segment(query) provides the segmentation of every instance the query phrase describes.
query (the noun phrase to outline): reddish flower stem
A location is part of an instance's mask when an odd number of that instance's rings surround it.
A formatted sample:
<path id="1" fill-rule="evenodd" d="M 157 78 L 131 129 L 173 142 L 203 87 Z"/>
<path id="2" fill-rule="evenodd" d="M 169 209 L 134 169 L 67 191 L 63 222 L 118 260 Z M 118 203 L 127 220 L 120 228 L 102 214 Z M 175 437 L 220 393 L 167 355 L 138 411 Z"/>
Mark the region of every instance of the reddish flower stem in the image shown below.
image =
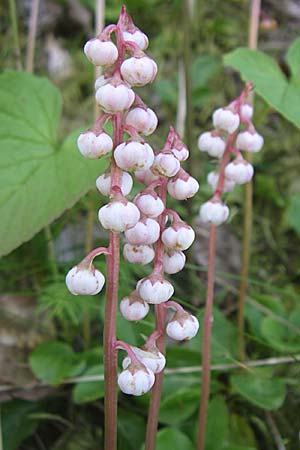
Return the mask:
<path id="1" fill-rule="evenodd" d="M 118 298 L 119 271 L 120 261 L 120 238 L 118 233 L 110 232 L 109 254 L 107 256 L 107 279 L 106 302 L 104 329 L 104 372 L 105 394 L 105 450 L 116 450 L 117 446 L 117 403 L 118 399 L 117 394 L 117 353 L 115 347 Z M 114 148 L 122 142 L 122 112 L 113 116 L 113 134 Z M 119 186 L 120 180 L 120 170 L 116 165 L 112 157 L 111 170 L 111 186 Z"/>
<path id="2" fill-rule="evenodd" d="M 164 373 L 162 372 L 156 374 L 155 383 L 152 390 L 148 414 L 147 428 L 146 435 L 145 450 L 155 450 L 156 444 L 156 438 L 160 405 Z M 166 340 L 165 331 L 166 310 L 162 304 L 155 306 L 156 322 L 156 330 L 159 334 L 156 343 L 160 352 L 165 355 Z M 163 271 L 163 255 L 164 247 L 160 237 L 155 246 L 155 252 L 154 271 L 162 273 Z M 166 189 L 167 181 L 166 178 L 159 187 L 159 196 L 166 205 Z M 161 214 L 159 218 L 159 222 L 161 234 L 165 226 L 165 215 Z"/>

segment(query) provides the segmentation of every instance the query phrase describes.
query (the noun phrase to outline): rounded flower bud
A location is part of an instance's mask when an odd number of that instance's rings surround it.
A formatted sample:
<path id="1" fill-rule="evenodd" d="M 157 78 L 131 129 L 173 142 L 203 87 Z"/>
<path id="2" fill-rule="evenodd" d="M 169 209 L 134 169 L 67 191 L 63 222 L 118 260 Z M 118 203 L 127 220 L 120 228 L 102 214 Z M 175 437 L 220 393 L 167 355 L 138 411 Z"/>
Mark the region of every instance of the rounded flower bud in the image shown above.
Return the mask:
<path id="1" fill-rule="evenodd" d="M 133 90 L 132 90 L 124 84 L 120 84 L 115 86 L 111 83 L 107 83 L 99 88 L 96 93 L 96 100 L 101 108 L 108 113 L 112 113 L 123 112 L 124 110 L 129 109 L 133 102 L 135 97 Z"/>
<path id="2" fill-rule="evenodd" d="M 151 389 L 155 381 L 155 377 L 152 371 L 148 369 L 143 365 L 136 362 L 129 364 L 126 370 L 121 372 L 118 377 L 118 384 L 122 392 L 132 395 L 137 396 L 143 395 Z"/>
<path id="3" fill-rule="evenodd" d="M 159 176 L 155 174 L 150 170 L 152 169 L 147 169 L 145 170 L 137 171 L 134 173 L 137 180 L 141 183 L 146 185 L 146 186 L 150 185 L 153 181 L 155 181 L 159 179 Z"/>
<path id="4" fill-rule="evenodd" d="M 107 172 L 102 175 L 99 176 L 96 180 L 96 186 L 99 191 L 102 195 L 108 196 L 110 195 L 111 187 L 111 176 L 109 172 Z M 126 196 L 130 193 L 131 190 L 133 185 L 133 181 L 131 175 L 126 172 L 122 172 L 121 175 L 121 185 L 120 187 L 123 195 Z"/>
<path id="5" fill-rule="evenodd" d="M 80 153 L 84 156 L 89 159 L 96 159 L 108 153 L 112 150 L 113 146 L 113 142 L 111 138 L 108 134 L 103 132 L 98 135 L 91 131 L 86 132 L 81 134 L 80 135 L 77 140 L 77 143 Z"/>
<path id="6" fill-rule="evenodd" d="M 192 227 L 181 221 L 176 221 L 169 227 L 164 230 L 162 234 L 162 241 L 167 248 L 174 250 L 180 250 L 180 251 L 188 249 L 192 244 L 195 238 L 195 233 Z"/>
<path id="7" fill-rule="evenodd" d="M 148 350 L 146 345 L 143 350 L 137 347 L 131 346 L 132 349 L 139 361 L 146 367 L 154 373 L 160 373 L 164 369 L 166 362 L 164 355 L 158 350 L 156 346 L 153 349 L 151 348 L 152 351 Z M 128 355 L 122 362 L 122 368 L 125 369 L 131 364 L 131 359 Z"/>
<path id="8" fill-rule="evenodd" d="M 116 163 L 121 169 L 129 171 L 140 170 L 144 170 L 150 168 L 153 163 L 154 158 L 154 154 L 152 148 L 146 143 L 142 143 L 135 141 L 126 143 L 122 143 L 116 147 L 114 152 L 114 156 Z"/>
<path id="9" fill-rule="evenodd" d="M 120 303 L 120 310 L 124 318 L 129 321 L 138 321 L 143 319 L 148 314 L 149 310 L 149 305 L 140 298 L 136 291 L 134 291 L 129 295 L 123 298 Z"/>
<path id="10" fill-rule="evenodd" d="M 137 207 L 131 202 L 125 200 L 119 201 L 114 200 L 108 204 L 101 207 L 98 214 L 99 220 L 104 229 L 116 232 L 123 232 L 130 228 L 134 227 L 140 218 L 140 213 Z"/>
<path id="11" fill-rule="evenodd" d="M 251 105 L 252 104 L 246 103 L 241 106 L 241 116 L 243 119 L 247 119 L 250 120 L 252 118 L 253 114 L 253 106 Z"/>
<path id="12" fill-rule="evenodd" d="M 225 168 L 225 174 L 226 178 L 238 184 L 243 184 L 248 182 L 252 179 L 254 172 L 253 166 L 246 161 L 247 160 L 236 159 L 236 160 L 228 164 Z"/>
<path id="13" fill-rule="evenodd" d="M 179 146 L 181 147 L 173 147 L 171 150 L 171 151 L 176 158 L 181 162 L 182 162 L 188 159 L 189 155 L 189 150 L 183 145 Z"/>
<path id="14" fill-rule="evenodd" d="M 118 57 L 118 49 L 112 41 L 102 41 L 98 38 L 94 38 L 88 41 L 87 41 L 84 47 L 84 52 L 90 62 L 97 66 L 111 65 L 115 63 Z"/>
<path id="15" fill-rule="evenodd" d="M 125 41 L 134 42 L 141 50 L 145 50 L 148 46 L 149 43 L 148 38 L 144 33 L 139 30 L 137 30 L 133 32 L 134 33 L 125 31 L 123 33 L 123 38 Z"/>
<path id="16" fill-rule="evenodd" d="M 155 253 L 152 247 L 148 245 L 134 245 L 127 243 L 124 246 L 123 251 L 123 255 L 126 260 L 131 263 L 141 264 L 144 265 L 148 264 L 154 259 Z"/>
<path id="17" fill-rule="evenodd" d="M 177 273 L 183 269 L 186 261 L 186 257 L 184 253 L 180 251 L 177 251 L 169 250 L 164 253 L 163 260 L 163 265 L 164 271 L 168 274 L 173 274 Z"/>
<path id="18" fill-rule="evenodd" d="M 223 138 L 220 138 L 222 137 L 216 135 L 216 136 L 211 133 L 213 132 L 206 132 L 202 134 L 201 134 L 198 139 L 198 147 L 200 151 L 207 152 L 210 156 L 220 158 L 223 156 L 226 147 L 226 143 Z"/>
<path id="19" fill-rule="evenodd" d="M 264 143 L 264 140 L 262 136 L 255 132 L 256 133 L 250 133 L 249 131 L 245 131 L 238 134 L 236 142 L 236 146 L 241 150 L 243 150 L 255 153 L 260 151 Z"/>
<path id="20" fill-rule="evenodd" d="M 144 56 L 139 58 L 133 57 L 124 60 L 120 68 L 121 74 L 123 78 L 129 85 L 134 86 L 143 86 L 154 81 L 157 73 L 157 66 L 154 60 L 146 56 Z"/>
<path id="21" fill-rule="evenodd" d="M 145 191 L 140 193 L 135 199 L 135 203 L 143 214 L 151 218 L 155 218 L 159 216 L 164 210 L 165 209 L 163 201 L 160 198 L 154 191 L 149 191 L 145 190 Z"/>
<path id="22" fill-rule="evenodd" d="M 178 200 L 184 200 L 192 197 L 196 194 L 199 189 L 199 184 L 196 179 L 192 177 L 186 172 L 182 169 L 180 169 L 176 176 L 169 181 L 167 187 L 168 193 L 174 198 Z"/>
<path id="23" fill-rule="evenodd" d="M 172 319 L 168 324 L 166 328 L 166 332 L 168 336 L 175 340 L 181 341 L 185 340 L 189 340 L 193 338 L 197 334 L 199 327 L 199 323 L 196 317 L 185 312 L 176 312 Z"/>
<path id="24" fill-rule="evenodd" d="M 214 172 L 210 172 L 207 176 L 207 181 L 208 183 L 212 188 L 214 192 L 216 190 L 219 178 L 219 176 L 218 172 L 212 171 Z M 235 182 L 226 178 L 226 176 L 225 175 L 224 182 L 222 192 L 225 193 L 230 192 L 234 189 L 235 185 Z"/>
<path id="25" fill-rule="evenodd" d="M 147 245 L 155 243 L 159 239 L 160 231 L 160 227 L 157 221 L 148 217 L 144 217 L 132 228 L 126 231 L 125 234 L 126 238 L 130 244 L 137 245 Z"/>
<path id="26" fill-rule="evenodd" d="M 127 113 L 125 120 L 125 124 L 132 126 L 135 128 L 137 132 L 146 136 L 147 136 L 153 133 L 157 127 L 158 121 L 157 117 L 153 110 L 149 108 L 145 109 L 140 107 L 136 107 L 131 110 Z"/>
<path id="27" fill-rule="evenodd" d="M 163 153 L 158 153 L 155 157 L 152 168 L 150 169 L 156 174 L 161 176 L 172 177 L 177 174 L 177 173 L 180 169 L 180 163 L 176 157 L 171 153 L 173 152 L 165 152 Z"/>
<path id="28" fill-rule="evenodd" d="M 170 282 L 162 278 L 160 279 L 152 275 L 148 276 L 150 277 L 146 277 L 138 281 L 136 288 L 138 293 L 143 300 L 148 303 L 153 304 L 159 304 L 168 301 L 172 296 L 174 292 L 174 288 Z"/>
<path id="29" fill-rule="evenodd" d="M 103 274 L 92 265 L 91 267 L 87 268 L 81 268 L 79 265 L 72 268 L 68 273 L 66 277 L 66 284 L 69 291 L 74 295 L 95 295 L 99 293 L 102 289 L 104 285 L 105 281 Z"/>
<path id="30" fill-rule="evenodd" d="M 211 223 L 215 225 L 219 225 L 226 221 L 229 215 L 229 209 L 226 205 L 219 202 L 208 201 L 201 205 L 200 210 L 200 218 L 203 222 L 207 223 Z"/>
<path id="31" fill-rule="evenodd" d="M 214 127 L 219 128 L 226 131 L 231 134 L 232 133 L 238 129 L 240 122 L 239 115 L 226 108 L 218 108 L 213 114 L 213 123 Z"/>

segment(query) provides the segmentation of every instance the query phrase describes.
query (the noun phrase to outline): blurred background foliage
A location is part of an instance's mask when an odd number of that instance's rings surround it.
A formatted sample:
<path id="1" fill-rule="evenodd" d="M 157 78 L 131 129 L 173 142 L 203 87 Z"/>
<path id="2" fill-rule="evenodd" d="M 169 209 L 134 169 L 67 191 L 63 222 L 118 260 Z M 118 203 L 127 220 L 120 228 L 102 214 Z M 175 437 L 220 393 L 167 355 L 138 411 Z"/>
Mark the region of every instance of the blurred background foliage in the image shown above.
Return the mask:
<path id="1" fill-rule="evenodd" d="M 103 326 L 104 293 L 96 298 L 74 297 L 65 289 L 64 276 L 68 269 L 82 258 L 91 235 L 97 245 L 107 244 L 107 236 L 97 225 L 96 211 L 106 201 L 93 189 L 83 196 L 93 185 L 96 175 L 104 166 L 83 165 L 74 144 L 78 127 L 90 126 L 93 120 L 93 68 L 83 55 L 82 46 L 93 35 L 94 5 L 93 0 L 43 0 L 40 5 L 35 63 L 35 74 L 51 79 L 51 86 L 44 80 L 33 81 L 23 74 L 2 74 L 1 94 L 3 102 L 0 164 L 4 182 L 9 177 L 18 188 L 18 201 L 9 203 L 13 198 L 11 191 L 5 189 L 1 202 L 4 235 L 1 242 L 15 249 L 1 259 L 0 348 L 0 391 L 3 450 L 93 450 L 101 448 L 103 416 L 103 375 L 101 337 Z M 227 196 L 232 211 L 230 223 L 218 231 L 217 280 L 212 349 L 214 367 L 212 393 L 209 411 L 206 450 L 292 450 L 299 448 L 300 406 L 299 366 L 300 338 L 299 278 L 300 270 L 299 242 L 300 232 L 300 168 L 299 129 L 268 102 L 266 89 L 256 97 L 255 125 L 265 139 L 264 151 L 255 156 L 254 203 L 254 225 L 247 309 L 247 356 L 255 365 L 246 368 L 238 362 L 236 315 L 236 298 L 240 260 L 240 242 L 242 237 L 243 189 L 239 188 Z M 201 189 L 193 201 L 175 207 L 184 219 L 194 221 L 197 231 L 197 240 L 185 271 L 173 277 L 178 300 L 202 320 L 207 256 L 207 231 L 196 222 L 199 204 L 210 195 L 205 179 L 213 165 L 197 148 L 196 141 L 199 133 L 210 128 L 212 111 L 237 96 L 243 86 L 236 67 L 246 80 L 250 66 L 245 58 L 235 62 L 232 53 L 223 60 L 223 56 L 247 44 L 249 5 L 247 0 L 207 1 L 194 0 L 188 38 L 191 46 L 192 119 L 191 162 L 187 168 L 200 181 Z M 176 122 L 180 79 L 184 56 L 184 26 L 186 1 L 180 0 L 127 0 L 126 5 L 135 22 L 150 38 L 149 52 L 159 64 L 158 80 L 149 87 L 139 89 L 141 97 L 158 114 L 160 127 L 148 141 L 156 149 L 163 144 L 169 124 Z M 200 378 L 198 367 L 201 362 L 201 331 L 189 344 L 168 345 L 166 380 L 163 393 L 157 449 L 189 450 L 195 447 Z M 46 151 L 46 141 L 36 148 L 25 140 L 17 142 L 18 133 L 8 115 L 20 111 L 20 93 L 31 96 L 33 106 L 28 115 L 40 124 L 44 123 L 34 106 L 38 95 L 33 89 L 40 85 L 39 97 L 46 109 L 63 100 L 62 116 L 57 115 L 57 131 L 51 113 L 47 123 L 56 135 L 50 153 L 65 148 L 67 157 L 59 161 L 61 188 L 49 173 L 31 180 L 36 193 L 27 204 L 25 180 L 13 155 L 26 153 L 35 160 L 38 151 Z M 286 59 L 288 48 L 299 35 L 300 5 L 294 0 L 266 0 L 261 3 L 266 18 L 262 20 L 258 49 L 273 58 L 288 81 L 292 81 L 291 71 Z M 120 394 L 119 429 L 120 450 L 140 450 L 143 446 L 149 395 L 132 399 Z M 7 4 L 0 5 L 1 71 L 17 68 Z M 140 346 L 154 327 L 154 317 L 150 314 L 141 323 L 133 324 L 118 317 L 119 338 Z M 150 272 L 150 267 L 139 267 L 122 261 L 120 298 L 131 291 L 139 278 Z M 22 55 L 26 52 L 27 31 L 31 1 L 20 0 L 16 2 Z M 122 1 L 110 0 L 106 2 L 105 23 L 116 22 Z M 283 364 L 257 366 L 256 361 L 272 357 Z M 68 197 L 62 190 L 67 178 L 71 187 Z M 298 90 L 291 101 L 291 110 L 299 101 Z M 53 192 L 63 193 L 60 205 Z M 21 245 L 27 233 L 35 236 Z M 105 272 L 104 260 L 95 264 Z M 300 51 L 296 49 L 295 62 L 300 61 Z M 88 211 L 94 211 L 93 224 Z M 270 89 L 275 88 L 270 74 Z M 12 173 L 6 170 L 12 161 Z M 46 224 L 52 226 L 38 232 Z"/>

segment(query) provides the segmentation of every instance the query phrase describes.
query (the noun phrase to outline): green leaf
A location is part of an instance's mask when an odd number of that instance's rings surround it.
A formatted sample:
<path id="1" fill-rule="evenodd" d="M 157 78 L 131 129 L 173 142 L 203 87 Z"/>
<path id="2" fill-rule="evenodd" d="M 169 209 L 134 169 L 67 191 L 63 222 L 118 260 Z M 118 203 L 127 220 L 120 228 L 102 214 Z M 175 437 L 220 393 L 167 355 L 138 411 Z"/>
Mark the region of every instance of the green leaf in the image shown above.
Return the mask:
<path id="1" fill-rule="evenodd" d="M 286 60 L 291 70 L 292 76 L 292 78 L 300 80 L 300 38 L 298 38 L 294 40 L 294 41 L 290 46 L 287 53 L 286 58 Z"/>
<path id="2" fill-rule="evenodd" d="M 230 378 L 232 389 L 254 405 L 266 410 L 274 410 L 280 408 L 284 401 L 286 392 L 284 381 L 282 379 L 274 377 L 270 378 L 266 378 L 262 376 L 259 376 L 259 371 L 254 372 L 234 375 Z"/>
<path id="3" fill-rule="evenodd" d="M 215 396 L 210 402 L 208 408 L 208 412 L 206 429 L 205 438 L 205 450 L 218 450 L 224 448 L 224 443 L 226 439 L 228 433 L 229 423 L 229 416 L 227 407 L 223 397 L 219 396 Z"/>
<path id="4" fill-rule="evenodd" d="M 261 324 L 261 332 L 263 336 L 272 347 L 277 350 L 284 353 L 295 353 L 300 351 L 300 337 L 299 333 L 294 332 L 292 329 L 277 321 L 275 317 L 270 316 L 264 318 Z M 300 311 L 293 311 L 289 318 L 289 322 L 292 324 L 298 325 L 300 320 Z"/>
<path id="5" fill-rule="evenodd" d="M 48 80 L 22 72 L 8 71 L 0 75 L 0 140 L 1 148 L 6 150 L 1 152 L 0 161 L 0 213 L 1 217 L 0 234 L 0 255 L 7 254 L 22 243 L 28 240 L 44 227 L 62 214 L 65 209 L 69 208 L 92 187 L 97 174 L 104 170 L 105 160 L 86 161 L 76 149 L 76 140 L 80 131 L 73 132 L 61 145 L 58 138 L 57 129 L 61 112 L 61 96 L 58 90 Z"/>
<path id="6" fill-rule="evenodd" d="M 253 450 L 256 444 L 254 433 L 246 420 L 243 416 L 236 414 L 230 414 L 229 423 L 229 437 L 228 442 L 229 440 L 228 448 L 226 445 L 226 450 L 234 449 L 235 448 L 243 450 Z"/>
<path id="7" fill-rule="evenodd" d="M 161 403 L 161 407 L 159 415 L 159 421 L 167 424 L 174 425 L 181 423 L 187 419 L 197 410 L 199 403 L 200 390 L 195 388 L 184 388 L 176 390 L 178 391 L 171 394 L 163 399 Z"/>
<path id="8" fill-rule="evenodd" d="M 224 56 L 224 61 L 225 65 L 229 65 L 240 72 L 242 77 L 245 81 L 249 80 L 253 82 L 257 93 L 272 107 L 276 109 L 281 114 L 298 128 L 300 127 L 300 104 L 299 100 L 300 92 L 300 87 L 299 78 L 297 79 L 293 76 L 289 81 L 274 59 L 264 53 L 246 48 L 239 48 Z M 290 49 L 287 57 L 293 72 L 298 74 L 298 62 L 296 66 L 296 54 L 298 51 L 298 44 L 293 43 Z"/>
<path id="9" fill-rule="evenodd" d="M 78 359 L 78 357 L 73 350 L 68 344 L 56 341 L 46 342 L 39 345 L 31 354 L 29 358 L 30 365 L 33 372 L 38 378 L 47 383 L 55 385 L 60 383 L 65 378 L 73 375 L 83 369 L 83 365 Z"/>
<path id="10" fill-rule="evenodd" d="M 139 449 L 142 444 L 144 440 L 145 435 L 146 427 L 145 419 L 140 415 L 134 414 L 128 410 L 120 409 L 118 411 L 118 434 L 119 450 L 135 450 Z"/>
<path id="11" fill-rule="evenodd" d="M 156 450 L 193 450 L 194 446 L 190 440 L 185 434 L 180 431 L 176 429 L 170 428 L 165 428 L 159 431 L 157 435 L 157 439 Z"/>
<path id="12" fill-rule="evenodd" d="M 300 236 L 300 195 L 298 194 L 293 194 L 289 199 L 289 201 L 286 213 L 286 219 L 289 226 Z"/>
<path id="13" fill-rule="evenodd" d="M 1 412 L 2 437 L 3 441 L 3 449 L 8 450 L 14 450 L 18 449 L 23 440 L 30 436 L 33 433 L 37 426 L 37 420 L 30 419 L 29 415 L 36 410 L 36 403 L 20 400 L 14 400 L 1 406 Z"/>
<path id="14" fill-rule="evenodd" d="M 104 381 L 89 381 L 85 382 L 80 382 L 76 384 L 73 390 L 73 398 L 75 403 L 80 404 L 91 402 L 104 397 Z M 104 370 L 103 369 L 103 365 L 98 364 L 98 365 L 92 367 L 85 371 L 81 376 L 98 375 L 103 375 Z"/>

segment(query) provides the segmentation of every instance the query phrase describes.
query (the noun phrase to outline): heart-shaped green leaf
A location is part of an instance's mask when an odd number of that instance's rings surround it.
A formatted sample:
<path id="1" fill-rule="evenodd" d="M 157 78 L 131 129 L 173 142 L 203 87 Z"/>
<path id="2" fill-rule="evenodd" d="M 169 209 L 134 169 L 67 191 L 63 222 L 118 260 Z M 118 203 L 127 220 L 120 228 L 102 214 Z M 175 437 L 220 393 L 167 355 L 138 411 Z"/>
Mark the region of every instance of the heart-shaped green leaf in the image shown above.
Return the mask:
<path id="1" fill-rule="evenodd" d="M 300 128 L 300 104 L 299 100 L 300 96 L 300 38 L 297 38 L 289 48 L 286 59 L 291 69 L 291 76 L 289 80 L 282 71 L 275 60 L 269 56 L 259 51 L 251 50 L 247 48 L 239 48 L 224 56 L 224 64 L 231 66 L 235 69 L 240 72 L 242 77 L 245 81 L 249 80 L 253 82 L 257 93 L 272 107 L 276 109 L 281 114 L 298 128 Z"/>
<path id="2" fill-rule="evenodd" d="M 47 79 L 34 76 L 23 72 L 7 71 L 0 76 L 0 142 L 2 151 L 0 157 L 0 214 L 1 218 L 0 231 L 0 255 L 6 254 L 30 238 L 46 225 L 50 223 L 66 209 L 70 207 L 92 187 L 98 174 L 102 172 L 106 164 L 104 160 L 90 161 L 85 160 L 76 149 L 76 138 L 80 132 L 74 132 L 61 143 L 58 138 L 57 129 L 61 113 L 61 96 L 58 90 Z"/>

